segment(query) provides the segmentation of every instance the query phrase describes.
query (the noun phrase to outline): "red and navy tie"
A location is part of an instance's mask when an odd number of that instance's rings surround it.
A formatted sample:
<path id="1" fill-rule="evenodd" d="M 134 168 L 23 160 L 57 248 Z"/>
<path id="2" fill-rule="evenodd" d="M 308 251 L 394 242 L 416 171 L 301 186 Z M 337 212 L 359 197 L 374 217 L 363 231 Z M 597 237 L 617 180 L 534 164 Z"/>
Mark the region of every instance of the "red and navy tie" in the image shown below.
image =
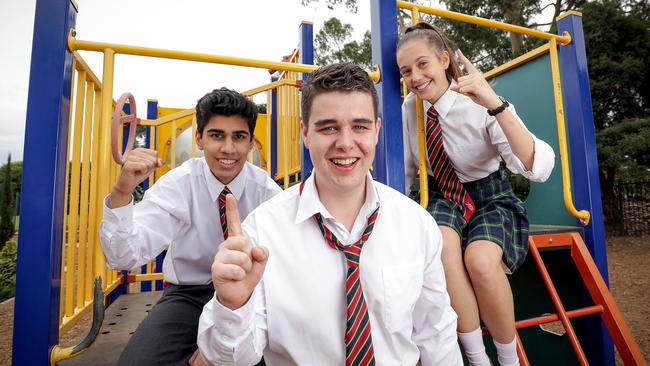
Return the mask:
<path id="1" fill-rule="evenodd" d="M 220 217 L 220 221 L 222 229 L 224 240 L 228 238 L 228 230 L 226 212 L 226 195 L 231 193 L 227 186 L 224 186 L 224 188 L 220 194 L 218 198 L 218 204 Z"/>
<path id="2" fill-rule="evenodd" d="M 432 170 L 434 179 L 438 188 L 445 198 L 455 203 L 461 211 L 466 222 L 468 222 L 476 209 L 473 201 L 463 186 L 458 177 L 455 170 L 448 157 L 444 149 L 443 142 L 442 129 L 439 122 L 438 113 L 432 105 L 427 111 L 427 116 L 425 129 L 426 133 L 426 144 L 428 161 Z"/>
<path id="3" fill-rule="evenodd" d="M 379 206 L 369 217 L 364 231 L 360 239 L 352 245 L 343 246 L 331 231 L 324 225 L 320 212 L 313 216 L 329 246 L 344 253 L 347 264 L 346 290 L 347 318 L 346 332 L 344 338 L 346 346 L 346 366 L 360 366 L 375 365 L 374 351 L 371 334 L 371 329 L 368 312 L 360 279 L 359 261 L 363 244 L 367 241 L 371 234 L 379 211 Z"/>

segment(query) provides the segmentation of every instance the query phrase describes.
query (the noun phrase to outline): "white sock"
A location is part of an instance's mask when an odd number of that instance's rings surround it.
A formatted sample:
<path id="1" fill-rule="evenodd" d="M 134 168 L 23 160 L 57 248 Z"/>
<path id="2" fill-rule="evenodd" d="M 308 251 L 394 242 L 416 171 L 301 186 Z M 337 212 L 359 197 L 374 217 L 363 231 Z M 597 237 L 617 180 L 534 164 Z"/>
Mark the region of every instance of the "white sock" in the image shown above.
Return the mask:
<path id="1" fill-rule="evenodd" d="M 516 344 L 516 339 L 513 339 L 510 343 L 504 344 L 499 343 L 495 339 L 493 342 L 497 350 L 498 359 L 499 365 L 504 366 L 519 366 L 519 361 L 517 353 Z"/>
<path id="2" fill-rule="evenodd" d="M 458 332 L 458 337 L 462 344 L 468 361 L 470 366 L 491 366 L 490 361 L 486 353 L 481 330 L 480 327 L 472 331 L 466 333 Z"/>

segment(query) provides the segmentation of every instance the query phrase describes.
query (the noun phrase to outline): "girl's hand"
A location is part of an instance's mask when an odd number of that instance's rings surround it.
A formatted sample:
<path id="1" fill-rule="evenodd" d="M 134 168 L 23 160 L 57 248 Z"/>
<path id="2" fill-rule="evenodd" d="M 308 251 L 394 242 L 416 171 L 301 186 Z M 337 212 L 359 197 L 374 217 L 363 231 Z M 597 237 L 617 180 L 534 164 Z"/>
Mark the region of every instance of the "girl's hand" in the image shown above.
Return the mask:
<path id="1" fill-rule="evenodd" d="M 457 50 L 456 53 L 465 67 L 466 75 L 459 78 L 456 85 L 452 85 L 450 89 L 469 97 L 476 103 L 488 109 L 494 109 L 500 106 L 502 102 L 486 80 L 481 72 L 464 56 L 460 50 Z"/>

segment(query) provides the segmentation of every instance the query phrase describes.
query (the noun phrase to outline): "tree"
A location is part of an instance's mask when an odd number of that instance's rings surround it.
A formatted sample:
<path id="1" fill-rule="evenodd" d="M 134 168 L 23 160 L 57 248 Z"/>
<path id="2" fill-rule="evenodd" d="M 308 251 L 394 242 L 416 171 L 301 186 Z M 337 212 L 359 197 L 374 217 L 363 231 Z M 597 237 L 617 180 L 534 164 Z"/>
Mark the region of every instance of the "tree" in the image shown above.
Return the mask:
<path id="1" fill-rule="evenodd" d="M 355 13 L 357 12 L 357 0 L 325 0 L 326 6 L 330 9 L 334 9 L 335 7 L 344 4 L 350 12 Z M 321 0 L 301 0 L 301 5 L 306 6 L 312 3 L 319 3 Z"/>
<path id="2" fill-rule="evenodd" d="M 614 202 L 614 187 L 617 177 L 629 180 L 646 179 L 650 176 L 650 116 L 644 119 L 627 120 L 598 132 L 596 137 L 600 176 L 601 190 L 604 202 Z M 616 205 L 603 205 L 605 219 L 614 220 L 618 216 Z"/>
<path id="3" fill-rule="evenodd" d="M 587 56 L 589 68 L 591 93 L 595 126 L 599 129 L 616 124 L 622 120 L 650 116 L 650 75 L 646 63 L 650 56 L 650 29 L 648 21 L 650 11 L 646 2 L 636 6 L 610 0 L 602 0 L 585 4 L 582 10 Z"/>
<path id="4" fill-rule="evenodd" d="M 367 30 L 361 42 L 353 41 L 349 40 L 353 32 L 353 28 L 351 24 L 343 23 L 336 17 L 332 17 L 326 21 L 315 37 L 315 63 L 321 65 L 325 65 L 337 62 L 349 62 L 357 64 L 369 70 L 371 67 L 371 34 Z"/>
<path id="5" fill-rule="evenodd" d="M 12 237 L 15 231 L 13 219 L 14 219 L 12 201 L 12 197 L 13 193 L 11 187 L 11 156 L 9 153 L 8 159 L 3 172 L 4 178 L 4 182 L 2 190 L 2 204 L 0 207 L 0 250 L 4 247 L 5 243 Z"/>

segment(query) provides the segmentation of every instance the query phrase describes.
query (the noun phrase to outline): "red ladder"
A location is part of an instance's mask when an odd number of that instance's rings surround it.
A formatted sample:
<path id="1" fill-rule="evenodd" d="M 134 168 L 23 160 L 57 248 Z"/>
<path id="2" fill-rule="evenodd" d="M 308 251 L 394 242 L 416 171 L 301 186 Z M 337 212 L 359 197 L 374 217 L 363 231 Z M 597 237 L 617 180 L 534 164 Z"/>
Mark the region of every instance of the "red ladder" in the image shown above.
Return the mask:
<path id="1" fill-rule="evenodd" d="M 570 319 L 600 313 L 619 354 L 625 365 L 647 365 L 638 345 L 634 338 L 588 250 L 583 239 L 578 232 L 558 233 L 533 235 L 529 236 L 529 251 L 535 261 L 542 278 L 555 306 L 557 313 L 545 316 L 528 319 L 516 322 L 516 328 L 520 329 L 552 322 L 560 320 L 581 365 L 589 365 L 586 356 L 571 324 Z M 571 256 L 582 279 L 595 305 L 566 312 L 539 252 L 543 248 L 569 248 Z M 517 348 L 521 365 L 526 366 L 530 365 L 523 346 L 517 335 Z"/>

